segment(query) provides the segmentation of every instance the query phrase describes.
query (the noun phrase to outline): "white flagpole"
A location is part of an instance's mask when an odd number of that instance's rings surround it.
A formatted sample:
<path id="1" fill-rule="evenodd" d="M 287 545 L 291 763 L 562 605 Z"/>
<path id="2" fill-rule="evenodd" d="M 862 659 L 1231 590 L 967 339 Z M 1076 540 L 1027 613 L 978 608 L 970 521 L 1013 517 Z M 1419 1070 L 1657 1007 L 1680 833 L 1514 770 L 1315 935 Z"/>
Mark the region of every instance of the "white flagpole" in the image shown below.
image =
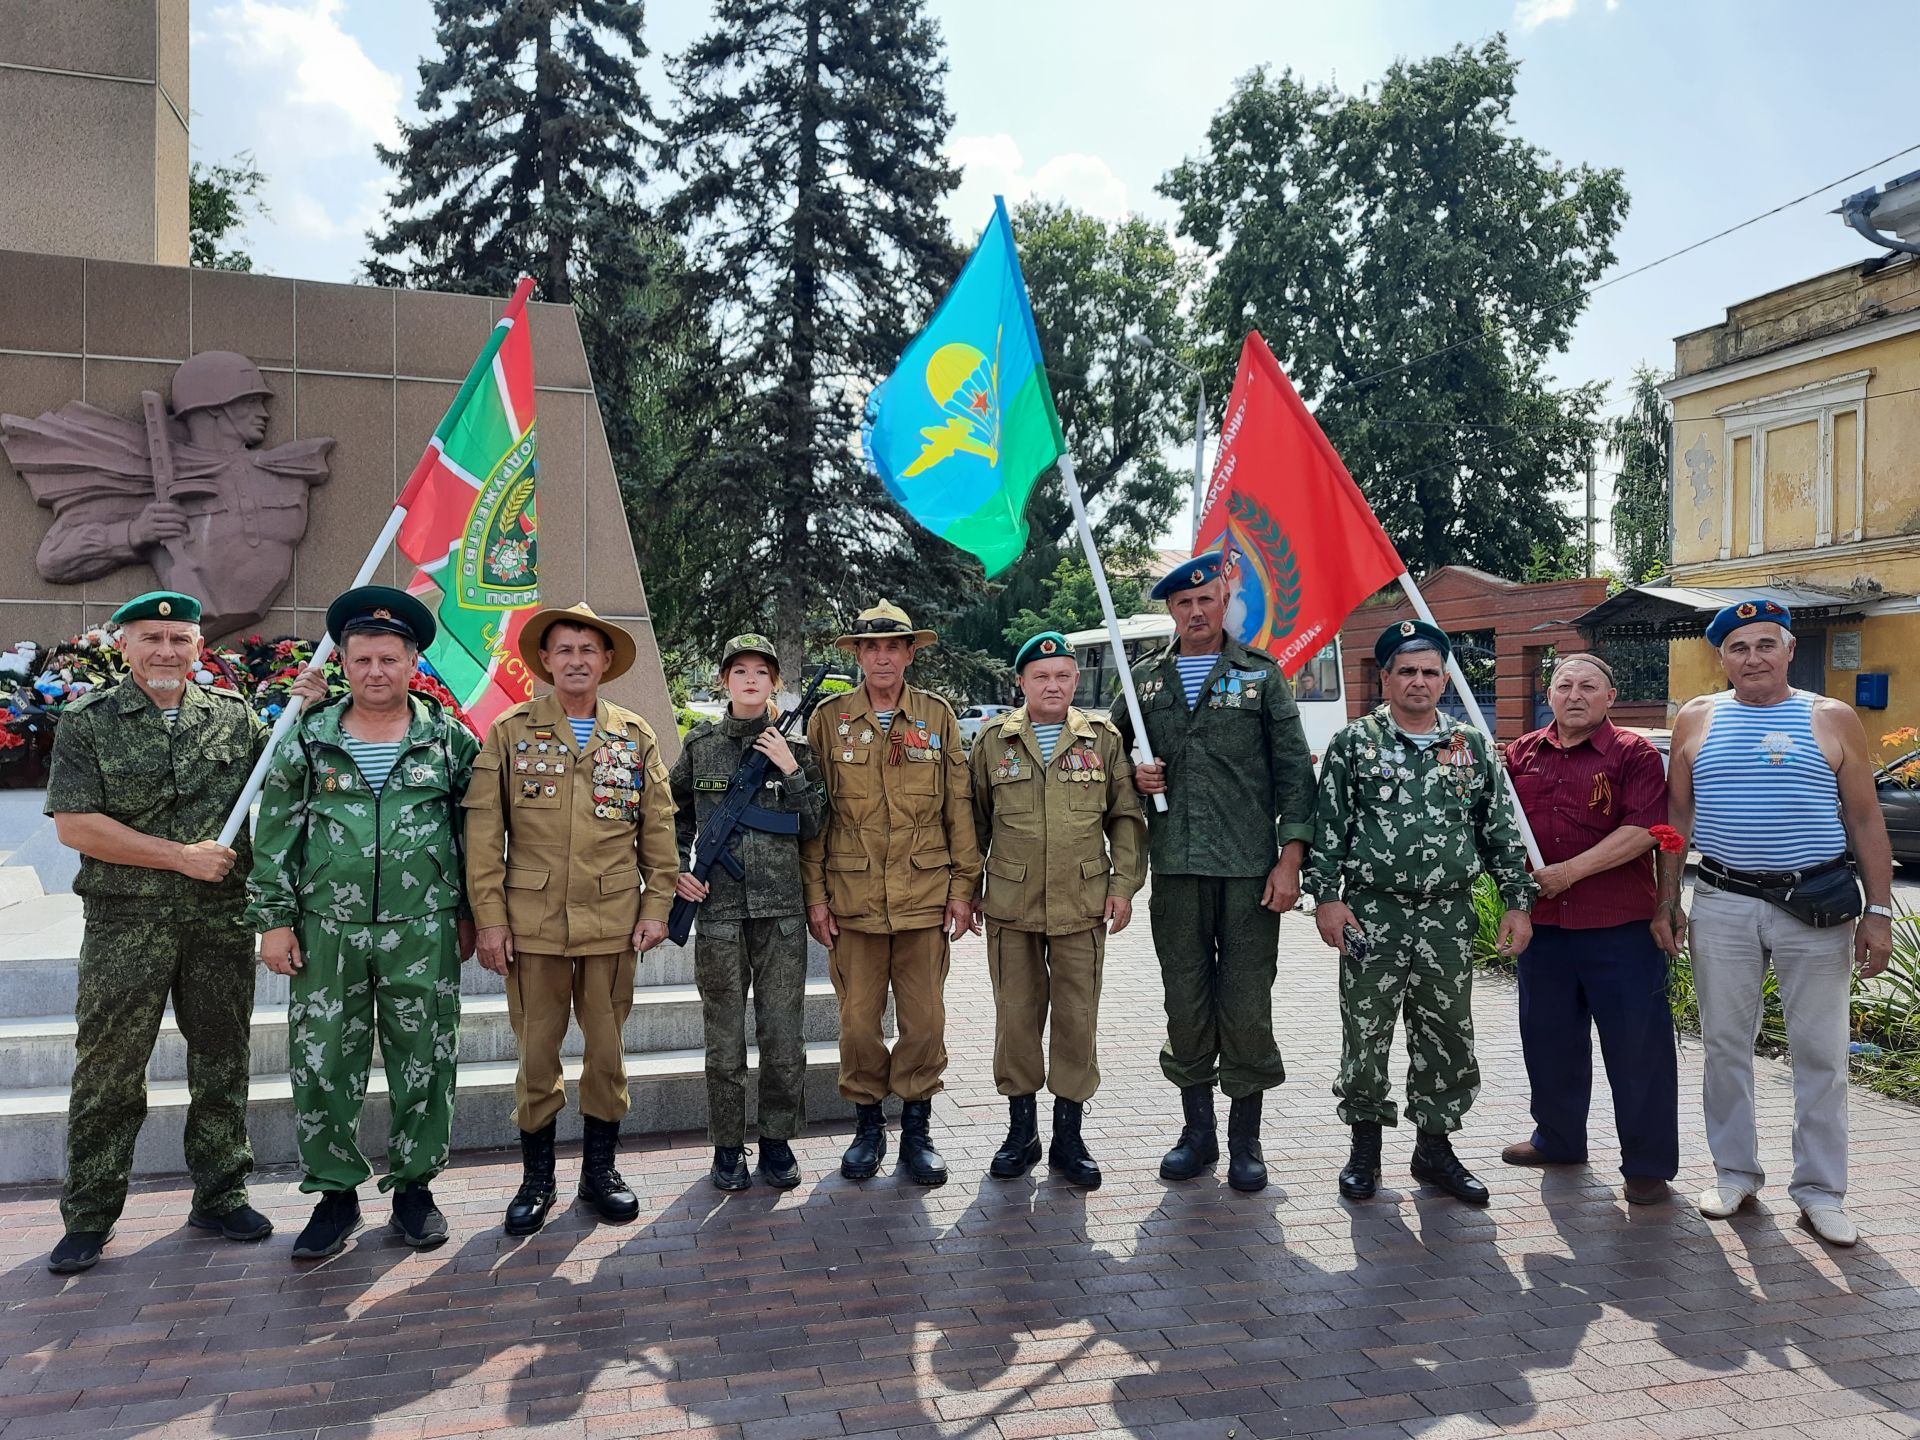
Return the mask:
<path id="1" fill-rule="evenodd" d="M 1090 524 L 1071 455 L 1063 452 L 1058 465 L 1100 601 L 1135 738 L 1134 757 L 1137 764 L 1152 764 L 1153 755 L 1132 677 L 1108 583 Z M 1165 812 L 1167 807 L 1164 793 L 1152 796 L 1156 811 Z"/>
<path id="2" fill-rule="evenodd" d="M 1450 650 L 1446 664 L 1448 673 L 1473 724 L 1485 734 L 1498 755 L 1494 732 L 1481 711 L 1455 655 Z M 1505 782 L 1505 789 L 1530 860 L 1535 869 L 1543 868 L 1544 860 L 1509 773 L 1496 757 L 1496 764 Z M 1410 573 L 1404 571 L 1396 578 L 1417 614 L 1428 623 L 1442 629 Z"/>
<path id="3" fill-rule="evenodd" d="M 270 733 L 266 746 L 249 776 L 244 789 L 218 836 L 218 843 L 230 848 L 246 821 L 251 805 L 258 794 L 277 748 L 296 723 L 305 703 L 300 697 L 290 696 Z M 394 540 L 408 513 L 407 508 L 396 505 L 349 588 L 356 588 L 369 583 Z M 336 648 L 332 635 L 321 637 L 307 668 L 316 671 L 324 666 Z"/>

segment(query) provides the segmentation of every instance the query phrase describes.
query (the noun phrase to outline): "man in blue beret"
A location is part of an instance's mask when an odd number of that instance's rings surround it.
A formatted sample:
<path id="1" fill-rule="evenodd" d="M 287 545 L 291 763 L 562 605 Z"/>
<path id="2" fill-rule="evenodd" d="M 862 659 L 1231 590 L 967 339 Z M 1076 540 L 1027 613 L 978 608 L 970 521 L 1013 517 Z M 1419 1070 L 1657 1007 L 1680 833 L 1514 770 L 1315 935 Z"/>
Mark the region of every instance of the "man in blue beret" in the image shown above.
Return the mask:
<path id="1" fill-rule="evenodd" d="M 1160 1175 L 1168 1180 L 1190 1180 L 1219 1159 L 1214 1082 L 1230 1097 L 1228 1183 L 1238 1191 L 1257 1191 L 1267 1184 L 1260 1134 L 1263 1093 L 1284 1081 L 1286 1070 L 1273 1032 L 1271 995 L 1276 973 L 1280 919 L 1296 902 L 1313 810 L 1311 757 L 1288 681 L 1274 658 L 1227 635 L 1222 553 L 1215 551 L 1182 562 L 1153 587 L 1174 620 L 1175 639 L 1136 664 L 1133 673 L 1153 761 L 1136 767 L 1135 786 L 1147 798 L 1152 882 L 1149 911 L 1163 982 L 1169 1034 L 1161 1056 L 1163 1074 L 1181 1090 L 1184 1124 L 1179 1140 L 1161 1161 Z M 1123 712 L 1119 727 L 1129 750 L 1133 749 L 1132 719 Z M 1154 795 L 1165 796 L 1166 811 L 1151 808 Z"/>
<path id="2" fill-rule="evenodd" d="M 67 1128 L 67 1178 L 61 1206 L 66 1232 L 48 1260 L 54 1273 L 78 1273 L 96 1264 L 124 1206 L 135 1145 L 147 1108 L 147 1072 L 163 1013 L 171 1003 L 189 1054 L 185 1154 L 195 1185 L 189 1225 L 241 1242 L 270 1235 L 271 1223 L 247 1203 L 252 1157 L 246 1126 L 256 948 L 243 916 L 250 849 L 244 830 L 232 849 L 216 841 L 265 742 L 265 729 L 239 696 L 192 682 L 201 653 L 200 601 L 187 593 L 155 590 L 125 603 L 110 618 L 129 676 L 69 702 L 56 730 L 45 805 L 62 841 L 82 856 L 74 889 L 82 898 L 85 922 L 78 967 L 76 1056 Z"/>
<path id="3" fill-rule="evenodd" d="M 1686 844 L 1659 854 L 1654 937 L 1670 954 L 1689 944 L 1705 1051 L 1702 1109 L 1717 1179 L 1696 1201 L 1708 1218 L 1728 1218 L 1759 1193 L 1765 1178 L 1757 1141 L 1752 1047 L 1768 967 L 1777 977 L 1793 1059 L 1795 1165 L 1788 1192 L 1810 1230 L 1832 1246 L 1856 1244 L 1858 1230 L 1846 1212 L 1850 977 L 1881 974 L 1890 960 L 1892 855 L 1863 726 L 1851 705 L 1792 687 L 1789 671 L 1795 647 L 1790 610 L 1769 598 L 1753 597 L 1722 608 L 1705 630 L 1732 689 L 1690 701 L 1675 720 L 1669 769 L 1669 823 L 1702 854 L 1690 915 L 1681 905 Z"/>
<path id="4" fill-rule="evenodd" d="M 1374 646 L 1386 702 L 1336 735 L 1322 759 L 1312 859 L 1305 880 L 1322 940 L 1341 953 L 1342 1060 L 1334 1089 L 1353 1142 L 1338 1188 L 1350 1200 L 1374 1195 L 1381 1170 L 1382 1126 L 1398 1123 L 1387 1068 L 1396 1021 L 1405 1012 L 1409 1061 L 1405 1109 L 1418 1128 L 1411 1175 L 1473 1205 L 1488 1203 L 1488 1190 L 1459 1160 L 1449 1142 L 1478 1093 L 1480 1074 L 1474 1050 L 1471 1010 L 1473 942 L 1479 924 L 1470 888 L 1483 871 L 1495 879 L 1504 909 L 1496 941 L 1504 955 L 1517 956 L 1531 940 L 1528 912 L 1537 890 L 1489 737 L 1439 712 L 1451 642 L 1440 628 L 1419 619 L 1389 625 Z"/>

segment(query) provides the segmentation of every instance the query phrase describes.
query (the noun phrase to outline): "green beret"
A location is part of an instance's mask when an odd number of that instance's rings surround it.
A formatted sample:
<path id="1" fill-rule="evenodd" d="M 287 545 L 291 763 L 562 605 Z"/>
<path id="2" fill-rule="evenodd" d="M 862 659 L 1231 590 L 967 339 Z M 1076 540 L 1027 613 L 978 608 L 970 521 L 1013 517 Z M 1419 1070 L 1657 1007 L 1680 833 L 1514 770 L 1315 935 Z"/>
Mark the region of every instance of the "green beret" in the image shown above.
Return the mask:
<path id="1" fill-rule="evenodd" d="M 197 624 L 202 616 L 202 603 L 194 596 L 172 591 L 152 591 L 133 598 L 121 606 L 111 615 L 109 623 L 116 626 L 143 619 L 165 619 Z"/>
<path id="2" fill-rule="evenodd" d="M 413 643 L 421 651 L 428 649 L 437 633 L 437 623 L 427 607 L 407 592 L 389 586 L 367 585 L 345 592 L 328 607 L 326 622 L 328 632 L 339 645 L 348 633 L 379 633 L 394 634 Z"/>
<path id="3" fill-rule="evenodd" d="M 1058 632 L 1049 631 L 1036 634 L 1022 644 L 1016 655 L 1013 664 L 1016 675 L 1023 673 L 1027 665 L 1039 660 L 1059 658 L 1074 659 L 1074 651 L 1064 635 Z"/>
<path id="4" fill-rule="evenodd" d="M 1444 661 L 1451 656 L 1451 643 L 1446 633 L 1436 626 L 1422 620 L 1404 620 L 1388 627 L 1375 642 L 1374 651 L 1376 662 L 1383 671 L 1389 668 L 1392 659 L 1400 650 L 1413 646 L 1436 649 Z"/>

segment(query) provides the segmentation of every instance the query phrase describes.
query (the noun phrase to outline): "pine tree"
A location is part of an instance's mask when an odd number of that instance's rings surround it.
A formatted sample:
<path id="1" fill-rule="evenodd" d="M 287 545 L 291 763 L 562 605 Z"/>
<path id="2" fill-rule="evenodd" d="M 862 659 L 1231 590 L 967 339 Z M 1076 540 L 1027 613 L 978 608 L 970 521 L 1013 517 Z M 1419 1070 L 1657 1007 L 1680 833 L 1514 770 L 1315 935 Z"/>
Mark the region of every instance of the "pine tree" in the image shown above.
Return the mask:
<path id="1" fill-rule="evenodd" d="M 1613 548 L 1620 571 L 1629 583 L 1644 582 L 1662 572 L 1669 563 L 1669 524 L 1670 426 L 1666 404 L 1658 389 L 1664 375 L 1643 365 L 1635 369 L 1630 411 L 1609 421 L 1605 430 L 1608 453 L 1619 460 L 1611 515 Z"/>
<path id="2" fill-rule="evenodd" d="M 708 645 L 738 625 L 768 628 L 789 672 L 799 664 L 810 625 L 821 633 L 883 593 L 914 610 L 916 623 L 937 623 L 959 603 L 970 560 L 930 536 L 912 530 L 863 461 L 857 441 L 862 402 L 955 274 L 957 256 L 937 203 L 958 179 L 940 152 L 951 122 L 943 97 L 944 63 L 938 31 L 919 0 L 716 0 L 713 29 L 669 67 L 681 96 L 663 154 L 684 182 L 663 213 L 688 243 L 692 271 L 686 303 L 716 337 L 715 363 L 690 373 L 687 409 L 722 416 L 717 431 L 675 476 L 676 504 L 707 517 L 704 633 L 674 638 Z"/>

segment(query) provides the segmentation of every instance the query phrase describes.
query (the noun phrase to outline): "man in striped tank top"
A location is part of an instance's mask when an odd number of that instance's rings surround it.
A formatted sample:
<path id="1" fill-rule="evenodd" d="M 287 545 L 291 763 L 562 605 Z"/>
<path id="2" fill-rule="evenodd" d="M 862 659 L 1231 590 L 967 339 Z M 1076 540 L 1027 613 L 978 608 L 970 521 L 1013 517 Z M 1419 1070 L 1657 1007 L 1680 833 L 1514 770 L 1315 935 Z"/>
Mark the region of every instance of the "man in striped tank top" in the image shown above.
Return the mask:
<path id="1" fill-rule="evenodd" d="M 1793 1059 L 1795 1168 L 1788 1192 L 1811 1230 L 1831 1245 L 1853 1245 L 1858 1232 L 1843 1208 L 1847 1174 L 1847 1067 L 1851 970 L 1873 977 L 1886 968 L 1891 951 L 1891 852 L 1860 719 L 1845 703 L 1793 689 L 1787 676 L 1795 645 L 1789 610 L 1771 600 L 1751 600 L 1723 608 L 1706 629 L 1732 690 L 1691 700 L 1675 721 L 1669 779 L 1669 819 L 1703 855 L 1690 918 L 1680 906 L 1684 853 L 1661 853 L 1654 936 L 1675 954 L 1689 937 L 1706 1054 L 1702 1106 L 1717 1179 L 1696 1202 L 1705 1217 L 1728 1218 L 1758 1193 L 1764 1181 L 1756 1134 L 1752 1057 L 1769 963 L 1778 980 Z M 1870 903 L 1863 914 L 1846 856 L 1851 849 Z"/>

